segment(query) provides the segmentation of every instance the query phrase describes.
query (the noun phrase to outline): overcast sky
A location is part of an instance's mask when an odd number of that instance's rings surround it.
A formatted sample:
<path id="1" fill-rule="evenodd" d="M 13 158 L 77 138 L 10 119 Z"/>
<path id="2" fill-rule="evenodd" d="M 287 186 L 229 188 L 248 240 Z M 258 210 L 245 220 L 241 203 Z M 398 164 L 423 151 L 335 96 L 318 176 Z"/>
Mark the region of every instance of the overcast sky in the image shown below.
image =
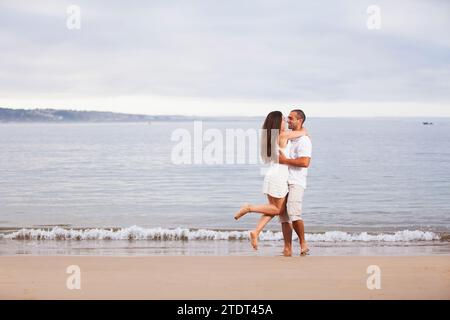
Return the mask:
<path id="1" fill-rule="evenodd" d="M 450 116 L 450 1 L 334 1 L 233 0 L 89 1 L 36 1 L 0 0 L 0 107 L 49 107 L 151 114 L 262 115 L 271 110 L 287 111 L 294 106 L 303 108 L 309 116 L 416 116 Z M 373 3 L 381 9 L 381 29 L 370 30 L 367 26 L 367 7 Z M 77 4 L 81 10 L 81 29 L 67 29 L 67 6 Z"/>

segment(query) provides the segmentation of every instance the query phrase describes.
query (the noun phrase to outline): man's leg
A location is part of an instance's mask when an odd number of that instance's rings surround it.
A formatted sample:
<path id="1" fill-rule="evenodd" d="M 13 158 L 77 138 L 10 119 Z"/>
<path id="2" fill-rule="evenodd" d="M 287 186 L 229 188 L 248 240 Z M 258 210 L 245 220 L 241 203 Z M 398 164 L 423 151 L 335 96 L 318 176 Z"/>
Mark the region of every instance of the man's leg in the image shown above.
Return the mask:
<path id="1" fill-rule="evenodd" d="M 286 256 L 292 256 L 292 225 L 288 222 L 283 222 L 282 225 L 282 231 L 284 240 L 284 244 L 283 255 Z"/>
<path id="2" fill-rule="evenodd" d="M 304 224 L 303 220 L 297 220 L 292 222 L 293 228 L 298 236 L 300 244 L 301 249 L 301 253 L 305 253 L 309 250 L 308 245 L 305 239 L 305 231 Z"/>
<path id="3" fill-rule="evenodd" d="M 308 245 L 305 240 L 304 223 L 302 217 L 301 218 L 302 212 L 302 205 L 304 192 L 304 188 L 299 185 L 289 185 L 289 196 L 287 204 L 287 208 L 290 220 L 292 221 L 292 226 L 298 236 L 301 248 L 301 254 L 305 254 L 308 250 Z"/>

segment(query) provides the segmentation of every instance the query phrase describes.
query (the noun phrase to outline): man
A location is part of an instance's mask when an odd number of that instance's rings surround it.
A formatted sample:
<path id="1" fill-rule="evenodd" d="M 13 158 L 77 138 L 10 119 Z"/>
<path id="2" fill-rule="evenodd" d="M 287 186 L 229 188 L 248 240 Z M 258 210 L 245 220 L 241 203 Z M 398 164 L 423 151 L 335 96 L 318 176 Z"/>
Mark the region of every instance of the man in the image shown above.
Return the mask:
<path id="1" fill-rule="evenodd" d="M 299 239 L 301 248 L 300 255 L 307 255 L 309 251 L 308 245 L 305 239 L 304 228 L 304 223 L 302 217 L 302 206 L 304 190 L 306 189 L 306 180 L 311 158 L 312 148 L 311 139 L 307 136 L 303 136 L 292 141 L 290 152 L 288 160 L 281 152 L 279 158 L 279 163 L 289 165 L 289 176 L 288 181 L 289 187 L 289 191 L 287 203 L 287 211 L 280 215 L 279 219 L 282 224 L 282 228 L 284 240 L 284 247 L 283 254 L 286 256 L 292 256 L 292 229 L 294 229 Z M 289 129 L 296 131 L 301 130 L 306 118 L 305 113 L 301 110 L 292 110 L 289 115 L 288 120 Z"/>

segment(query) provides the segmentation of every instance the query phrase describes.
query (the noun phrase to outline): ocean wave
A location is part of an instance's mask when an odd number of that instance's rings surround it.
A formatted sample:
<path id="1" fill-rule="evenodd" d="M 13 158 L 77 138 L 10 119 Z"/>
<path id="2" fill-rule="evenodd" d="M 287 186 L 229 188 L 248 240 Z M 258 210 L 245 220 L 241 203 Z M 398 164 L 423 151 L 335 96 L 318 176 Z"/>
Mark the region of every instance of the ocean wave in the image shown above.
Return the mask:
<path id="1" fill-rule="evenodd" d="M 249 236 L 248 231 L 225 231 L 206 229 L 197 229 L 177 228 L 173 229 L 159 228 L 144 228 L 136 226 L 118 229 L 100 229 L 96 228 L 88 229 L 65 229 L 60 227 L 56 227 L 49 229 L 42 228 L 36 229 L 22 229 L 12 232 L 4 234 L 0 234 L 0 239 L 27 240 L 144 240 L 167 241 L 213 240 L 247 240 Z M 375 234 L 366 232 L 356 233 L 351 233 L 340 231 L 330 231 L 322 233 L 310 233 L 305 235 L 307 241 L 312 242 L 408 242 L 441 240 L 441 236 L 431 231 L 411 230 L 404 230 L 393 233 L 379 233 Z M 283 237 L 281 232 L 265 231 L 260 234 L 260 241 L 281 241 Z"/>

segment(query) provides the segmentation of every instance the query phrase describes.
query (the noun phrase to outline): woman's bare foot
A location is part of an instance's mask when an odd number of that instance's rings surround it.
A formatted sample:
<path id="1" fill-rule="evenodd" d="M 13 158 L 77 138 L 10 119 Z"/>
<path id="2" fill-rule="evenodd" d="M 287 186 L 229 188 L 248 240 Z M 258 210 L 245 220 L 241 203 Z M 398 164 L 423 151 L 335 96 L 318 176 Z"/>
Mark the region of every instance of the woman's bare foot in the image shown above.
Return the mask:
<path id="1" fill-rule="evenodd" d="M 248 204 L 243 204 L 245 205 L 241 206 L 240 210 L 236 213 L 234 217 L 236 221 L 237 220 L 241 218 L 241 217 L 250 212 L 250 205 Z"/>
<path id="2" fill-rule="evenodd" d="M 288 257 L 292 257 L 292 250 L 290 249 L 285 248 L 282 253 L 284 255 L 282 256 Z"/>
<path id="3" fill-rule="evenodd" d="M 258 236 L 255 231 L 251 231 L 250 234 L 250 238 L 251 244 L 253 248 L 253 249 L 257 250 L 258 244 Z"/>

